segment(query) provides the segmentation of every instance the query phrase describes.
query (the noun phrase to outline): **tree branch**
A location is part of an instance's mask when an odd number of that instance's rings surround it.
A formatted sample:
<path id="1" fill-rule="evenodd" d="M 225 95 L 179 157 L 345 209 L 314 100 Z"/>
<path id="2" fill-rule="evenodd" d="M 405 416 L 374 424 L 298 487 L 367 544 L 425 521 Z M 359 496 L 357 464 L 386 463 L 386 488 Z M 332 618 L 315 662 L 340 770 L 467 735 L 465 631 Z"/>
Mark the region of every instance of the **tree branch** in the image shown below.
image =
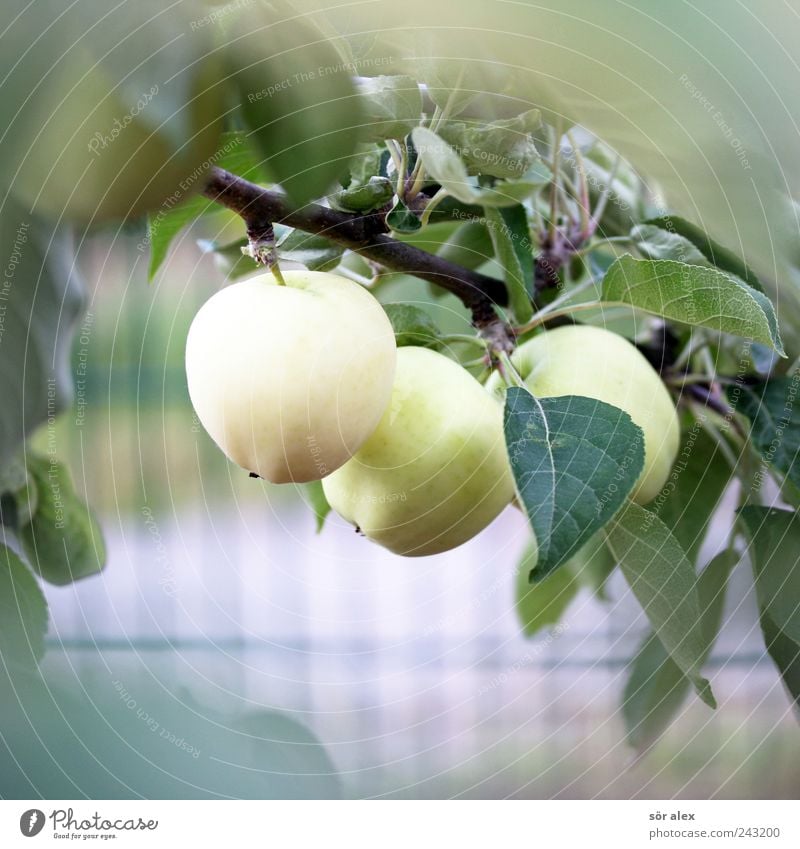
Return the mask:
<path id="1" fill-rule="evenodd" d="M 393 238 L 386 233 L 383 214 L 359 215 L 342 212 L 315 204 L 307 204 L 299 209 L 294 208 L 283 194 L 265 189 L 215 166 L 203 191 L 206 197 L 237 213 L 244 219 L 251 244 L 256 243 L 270 233 L 272 225 L 278 223 L 323 236 L 393 271 L 406 273 L 422 278 L 455 294 L 471 311 L 474 325 L 502 347 L 513 346 L 510 333 L 500 332 L 505 326 L 495 311 L 495 305 L 507 305 L 508 293 L 501 281 L 462 267 Z"/>

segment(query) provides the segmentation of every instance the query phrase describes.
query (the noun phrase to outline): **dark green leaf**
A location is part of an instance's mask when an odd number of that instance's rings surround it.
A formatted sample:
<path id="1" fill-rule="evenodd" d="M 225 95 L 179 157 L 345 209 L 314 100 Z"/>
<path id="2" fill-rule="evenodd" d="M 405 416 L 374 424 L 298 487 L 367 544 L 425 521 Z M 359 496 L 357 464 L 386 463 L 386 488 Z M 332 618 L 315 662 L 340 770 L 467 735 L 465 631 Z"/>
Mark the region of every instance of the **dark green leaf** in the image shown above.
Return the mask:
<path id="1" fill-rule="evenodd" d="M 680 543 L 690 561 L 694 563 L 710 526 L 713 514 L 732 476 L 730 465 L 722 454 L 718 444 L 696 422 L 691 429 L 684 433 L 680 453 L 661 492 L 648 507 L 649 511 L 655 512 Z"/>
<path id="2" fill-rule="evenodd" d="M 764 294 L 752 288 L 739 278 L 714 268 L 687 264 L 670 260 L 638 260 L 627 254 L 614 261 L 603 280 L 602 295 L 604 301 L 626 304 L 672 320 L 739 336 L 769 345 L 780 354 L 784 354 L 773 306 Z"/>
<path id="3" fill-rule="evenodd" d="M 419 307 L 410 304 L 398 303 L 391 303 L 383 305 L 393 327 L 397 346 L 418 346 L 432 348 L 438 348 L 441 334 L 439 329 L 429 314 Z"/>
<path id="4" fill-rule="evenodd" d="M 684 701 L 691 687 L 691 682 L 672 659 L 655 633 L 651 633 L 644 641 L 632 662 L 629 676 L 624 691 L 622 707 L 629 743 L 640 751 L 653 743 L 671 723 Z M 720 628 L 728 577 L 739 558 L 735 552 L 728 551 L 720 554 L 704 569 L 698 580 L 698 591 L 706 648 L 702 661 L 706 661 Z"/>
<path id="5" fill-rule="evenodd" d="M 380 142 L 386 139 L 404 139 L 407 134 L 420 123 L 422 112 L 422 98 L 417 81 L 409 76 L 379 76 L 359 79 L 358 87 L 362 112 L 361 138 L 366 141 Z"/>
<path id="6" fill-rule="evenodd" d="M 778 378 L 750 387 L 738 384 L 728 387 L 728 397 L 735 409 L 752 421 L 750 439 L 763 458 L 796 486 L 800 486 L 800 464 L 797 459 L 800 448 L 800 405 L 797 400 L 800 389 L 800 371 L 791 377 Z"/>
<path id="7" fill-rule="evenodd" d="M 69 361 L 69 353 L 76 324 L 84 309 L 84 289 L 77 273 L 71 234 L 30 216 L 27 209 L 7 196 L 0 209 L 0 242 L 5 250 L 4 275 L 0 282 L 0 314 L 2 318 L 0 339 L 0 468 L 9 462 L 29 434 L 50 416 L 55 416 L 71 403 L 73 389 Z"/>
<path id="8" fill-rule="evenodd" d="M 27 566 L 9 546 L 10 540 L 0 527 L 0 569 L 0 664 L 16 663 L 33 667 L 44 654 L 44 640 L 47 629 L 48 617 L 47 604 L 37 581 Z"/>
<path id="9" fill-rule="evenodd" d="M 533 307 L 530 289 L 533 279 L 532 247 L 526 212 L 520 204 L 502 211 L 488 206 L 485 210 L 487 226 L 492 242 L 496 259 L 503 270 L 511 308 L 518 324 L 524 324 L 533 316 Z"/>
<path id="10" fill-rule="evenodd" d="M 57 585 L 65 585 L 101 571 L 105 563 L 105 549 L 102 533 L 90 510 L 80 499 L 75 492 L 69 472 L 65 465 L 49 458 L 28 455 L 27 467 L 36 487 L 38 507 L 30 523 L 21 527 L 19 533 L 20 541 L 34 570 L 50 583 Z"/>
<path id="11" fill-rule="evenodd" d="M 422 225 L 420 220 L 399 198 L 392 209 L 386 216 L 386 223 L 395 232 L 401 234 L 411 234 L 421 229 Z"/>
<path id="12" fill-rule="evenodd" d="M 279 183 L 295 203 L 302 204 L 327 194 L 332 183 L 348 169 L 348 159 L 356 148 L 359 125 L 362 121 L 359 100 L 353 84 L 350 66 L 331 40 L 306 16 L 273 13 L 245 7 L 231 27 L 232 37 L 227 46 L 225 56 L 232 82 L 238 93 L 241 115 L 256 146 L 264 157 L 264 167 L 274 182 Z"/>
<path id="13" fill-rule="evenodd" d="M 315 515 L 316 519 L 316 531 L 319 535 L 324 526 L 326 518 L 331 511 L 331 507 L 326 498 L 321 481 L 312 481 L 304 485 L 305 491 L 308 498 L 309 504 Z"/>
<path id="14" fill-rule="evenodd" d="M 702 700 L 712 708 L 716 705 L 709 683 L 698 674 L 708 651 L 708 642 L 703 630 L 696 575 L 681 546 L 664 523 L 654 514 L 634 503 L 629 503 L 606 530 L 609 545 L 625 577 L 664 647 L 680 669 L 691 681 Z"/>
<path id="15" fill-rule="evenodd" d="M 539 557 L 530 579 L 540 580 L 571 557 L 597 531 L 607 524 L 622 505 L 638 479 L 644 464 L 643 434 L 624 411 L 595 399 L 573 396 L 537 399 L 525 389 L 512 387 L 507 390 L 504 417 L 505 439 L 520 501 L 524 506 L 538 543 Z"/>

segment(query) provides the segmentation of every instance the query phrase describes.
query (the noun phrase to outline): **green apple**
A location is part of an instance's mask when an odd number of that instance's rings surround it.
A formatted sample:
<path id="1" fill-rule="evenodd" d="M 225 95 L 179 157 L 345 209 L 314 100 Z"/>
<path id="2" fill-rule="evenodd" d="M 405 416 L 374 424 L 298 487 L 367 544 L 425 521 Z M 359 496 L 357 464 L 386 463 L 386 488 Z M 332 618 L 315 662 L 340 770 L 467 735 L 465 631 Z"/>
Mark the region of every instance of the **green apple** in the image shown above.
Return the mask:
<path id="1" fill-rule="evenodd" d="M 210 298 L 194 318 L 186 342 L 186 367 L 189 393 L 195 410 L 205 429 L 229 458 L 247 470 L 275 483 L 317 481 L 346 462 L 361 446 L 376 427 L 391 397 L 397 350 L 391 324 L 377 300 L 360 285 L 331 273 L 299 271 L 283 272 L 286 285 L 279 285 L 272 274 L 266 273 L 226 287 Z"/>
<path id="2" fill-rule="evenodd" d="M 584 325 L 574 325 L 543 332 L 521 345 L 512 355 L 511 359 L 531 393 L 538 397 L 583 396 L 603 401 L 627 412 L 644 433 L 645 453 L 644 469 L 631 497 L 641 505 L 651 501 L 663 487 L 677 456 L 680 436 L 679 422 L 673 402 L 660 377 L 641 353 L 625 338 L 606 329 Z M 504 384 L 496 371 L 487 382 L 487 389 L 501 396 Z"/>
<path id="3" fill-rule="evenodd" d="M 351 460 L 323 481 L 323 490 L 334 511 L 358 527 L 365 536 L 397 554 L 416 556 L 436 554 L 463 544 L 487 526 L 510 502 L 514 489 L 504 442 L 501 409 L 472 376 L 454 361 L 427 348 L 409 346 L 398 349 L 396 374 L 391 401 L 376 430 Z"/>

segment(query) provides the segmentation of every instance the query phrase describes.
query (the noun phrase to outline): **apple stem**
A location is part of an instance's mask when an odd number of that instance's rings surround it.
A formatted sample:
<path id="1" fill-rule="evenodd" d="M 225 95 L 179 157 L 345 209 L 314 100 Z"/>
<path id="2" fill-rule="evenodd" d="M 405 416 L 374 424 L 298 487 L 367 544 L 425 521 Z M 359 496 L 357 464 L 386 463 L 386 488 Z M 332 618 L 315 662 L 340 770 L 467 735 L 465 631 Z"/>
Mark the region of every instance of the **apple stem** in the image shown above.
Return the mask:
<path id="1" fill-rule="evenodd" d="M 276 258 L 270 266 L 270 269 L 275 278 L 278 285 L 285 286 L 287 285 L 285 280 L 280 269 L 277 259 Z"/>

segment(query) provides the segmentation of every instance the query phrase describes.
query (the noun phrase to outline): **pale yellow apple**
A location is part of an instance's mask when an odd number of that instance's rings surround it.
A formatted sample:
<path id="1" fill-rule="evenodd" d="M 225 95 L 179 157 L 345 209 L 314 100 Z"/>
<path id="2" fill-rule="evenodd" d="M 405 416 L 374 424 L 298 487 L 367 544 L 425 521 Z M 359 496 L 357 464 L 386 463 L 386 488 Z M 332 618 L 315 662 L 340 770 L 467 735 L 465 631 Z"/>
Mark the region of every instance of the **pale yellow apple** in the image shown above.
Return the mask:
<path id="1" fill-rule="evenodd" d="M 271 272 L 225 287 L 205 303 L 192 322 L 186 345 L 186 371 L 191 402 L 205 429 L 230 459 L 256 475 L 276 483 L 321 479 L 347 461 L 373 432 L 390 400 L 397 354 L 392 326 L 380 305 L 361 285 L 331 273 L 286 270 L 283 275 L 287 285 L 278 285 Z"/>
<path id="2" fill-rule="evenodd" d="M 504 442 L 501 408 L 469 373 L 451 359 L 428 349 L 411 346 L 398 348 L 396 374 L 391 402 L 375 432 L 350 461 L 322 481 L 327 501 L 340 516 L 357 526 L 365 536 L 397 554 L 416 556 L 436 554 L 461 545 L 485 528 L 509 503 L 514 490 Z"/>
<path id="3" fill-rule="evenodd" d="M 642 505 L 654 499 L 666 482 L 678 452 L 680 435 L 679 421 L 673 402 L 659 375 L 634 345 L 620 335 L 601 328 L 583 325 L 573 325 L 545 331 L 521 345 L 512 355 L 511 359 L 531 393 L 538 397 L 583 396 L 603 401 L 627 412 L 644 433 L 645 462 L 642 474 L 631 497 Z M 496 371 L 487 382 L 487 389 L 501 396 L 504 382 Z"/>

